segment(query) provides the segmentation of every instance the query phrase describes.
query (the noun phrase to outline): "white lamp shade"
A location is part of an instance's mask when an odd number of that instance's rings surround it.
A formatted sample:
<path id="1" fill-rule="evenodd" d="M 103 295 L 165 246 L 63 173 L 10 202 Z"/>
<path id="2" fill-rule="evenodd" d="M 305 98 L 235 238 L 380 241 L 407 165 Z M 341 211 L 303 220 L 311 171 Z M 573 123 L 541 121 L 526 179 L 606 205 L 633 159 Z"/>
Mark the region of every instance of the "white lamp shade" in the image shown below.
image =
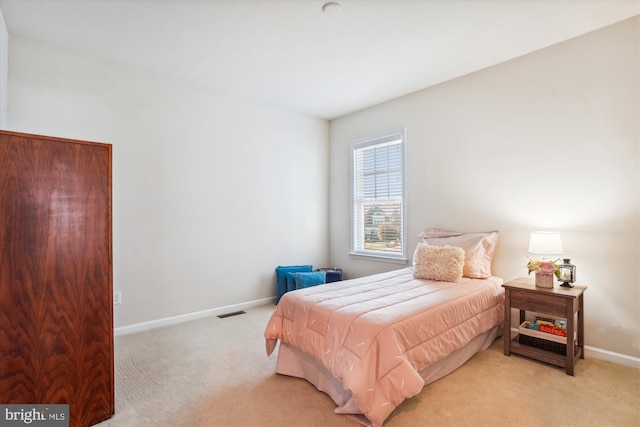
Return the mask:
<path id="1" fill-rule="evenodd" d="M 556 232 L 544 231 L 535 231 L 531 233 L 528 252 L 532 254 L 545 255 L 560 255 L 563 253 L 563 249 L 560 234 Z"/>

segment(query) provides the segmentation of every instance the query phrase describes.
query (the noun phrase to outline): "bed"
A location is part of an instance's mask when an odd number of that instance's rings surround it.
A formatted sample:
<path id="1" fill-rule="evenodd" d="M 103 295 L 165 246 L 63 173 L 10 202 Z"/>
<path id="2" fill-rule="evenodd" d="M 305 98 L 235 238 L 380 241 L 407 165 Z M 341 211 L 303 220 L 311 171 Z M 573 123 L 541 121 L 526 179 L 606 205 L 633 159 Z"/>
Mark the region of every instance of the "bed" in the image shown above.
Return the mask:
<path id="1" fill-rule="evenodd" d="M 478 244 L 465 250 L 460 246 L 451 246 L 461 234 L 450 233 L 445 236 L 440 235 L 417 246 L 413 266 L 385 273 L 288 292 L 280 300 L 265 329 L 266 349 L 270 356 L 280 341 L 276 372 L 305 379 L 330 396 L 337 405 L 336 412 L 349 415 L 366 425 L 380 427 L 399 404 L 420 392 L 425 385 L 456 369 L 477 352 L 488 347 L 501 333 L 504 314 L 504 296 L 501 278 L 491 275 L 489 271 L 497 234 L 481 233 L 479 243 L 485 249 L 474 254 Z M 471 266 L 480 253 L 483 260 L 475 265 L 484 268 L 480 275 L 463 268 Z M 430 236 L 444 232 L 431 230 Z"/>

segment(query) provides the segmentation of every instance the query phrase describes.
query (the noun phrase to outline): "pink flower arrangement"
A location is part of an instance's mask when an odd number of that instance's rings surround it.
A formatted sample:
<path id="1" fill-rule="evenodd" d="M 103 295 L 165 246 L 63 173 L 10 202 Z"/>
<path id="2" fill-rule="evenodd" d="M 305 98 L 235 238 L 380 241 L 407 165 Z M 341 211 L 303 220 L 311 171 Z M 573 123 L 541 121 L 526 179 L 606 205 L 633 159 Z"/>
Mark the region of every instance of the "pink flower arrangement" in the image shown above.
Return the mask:
<path id="1" fill-rule="evenodd" d="M 559 260 L 552 261 L 544 260 L 530 260 L 527 265 L 528 269 L 528 273 L 534 272 L 542 274 L 550 275 L 554 274 L 560 280 Z"/>

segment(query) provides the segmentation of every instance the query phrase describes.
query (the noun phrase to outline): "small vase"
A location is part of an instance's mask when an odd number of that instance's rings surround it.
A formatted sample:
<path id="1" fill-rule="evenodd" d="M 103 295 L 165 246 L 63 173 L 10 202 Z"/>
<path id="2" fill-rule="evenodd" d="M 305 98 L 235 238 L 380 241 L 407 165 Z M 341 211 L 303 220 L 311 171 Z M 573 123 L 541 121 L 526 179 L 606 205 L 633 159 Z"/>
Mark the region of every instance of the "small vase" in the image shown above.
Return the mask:
<path id="1" fill-rule="evenodd" d="M 553 274 L 544 274 L 536 272 L 535 275 L 535 286 L 543 288 L 553 288 L 554 284 L 553 279 Z"/>

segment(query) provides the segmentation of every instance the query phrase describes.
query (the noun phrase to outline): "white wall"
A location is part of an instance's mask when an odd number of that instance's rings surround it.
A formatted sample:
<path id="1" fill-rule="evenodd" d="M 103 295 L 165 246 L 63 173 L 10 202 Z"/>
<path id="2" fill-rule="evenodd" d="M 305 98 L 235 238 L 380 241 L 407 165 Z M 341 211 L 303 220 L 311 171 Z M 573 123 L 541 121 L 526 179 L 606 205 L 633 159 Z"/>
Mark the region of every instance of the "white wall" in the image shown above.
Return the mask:
<path id="1" fill-rule="evenodd" d="M 7 123 L 7 106 L 8 66 L 8 41 L 9 39 L 8 32 L 1 9 L 0 12 L 0 129 L 6 129 Z"/>
<path id="2" fill-rule="evenodd" d="M 10 40 L 9 95 L 9 130 L 102 142 L 113 143 L 113 165 L 114 289 L 123 291 L 123 304 L 115 307 L 116 327 L 275 296 L 275 267 L 280 264 L 310 263 L 318 266 L 327 263 L 328 122 L 256 104 L 224 93 L 206 94 L 122 66 L 12 36 Z"/>
<path id="3" fill-rule="evenodd" d="M 330 261 L 342 267 L 350 278 L 395 268 L 399 265 L 349 258 L 349 180 L 348 147 L 350 140 L 405 126 L 407 133 L 408 241 L 410 249 L 418 242 L 413 237 L 428 226 L 464 231 L 501 230 L 493 271 L 507 280 L 526 274 L 528 236 L 532 230 L 547 229 L 560 231 L 566 255 L 577 265 L 578 282 L 588 286 L 585 296 L 586 345 L 636 357 L 640 356 L 640 289 L 639 250 L 640 234 L 639 115 L 639 21 L 637 17 L 598 31 L 330 122 Z"/>

